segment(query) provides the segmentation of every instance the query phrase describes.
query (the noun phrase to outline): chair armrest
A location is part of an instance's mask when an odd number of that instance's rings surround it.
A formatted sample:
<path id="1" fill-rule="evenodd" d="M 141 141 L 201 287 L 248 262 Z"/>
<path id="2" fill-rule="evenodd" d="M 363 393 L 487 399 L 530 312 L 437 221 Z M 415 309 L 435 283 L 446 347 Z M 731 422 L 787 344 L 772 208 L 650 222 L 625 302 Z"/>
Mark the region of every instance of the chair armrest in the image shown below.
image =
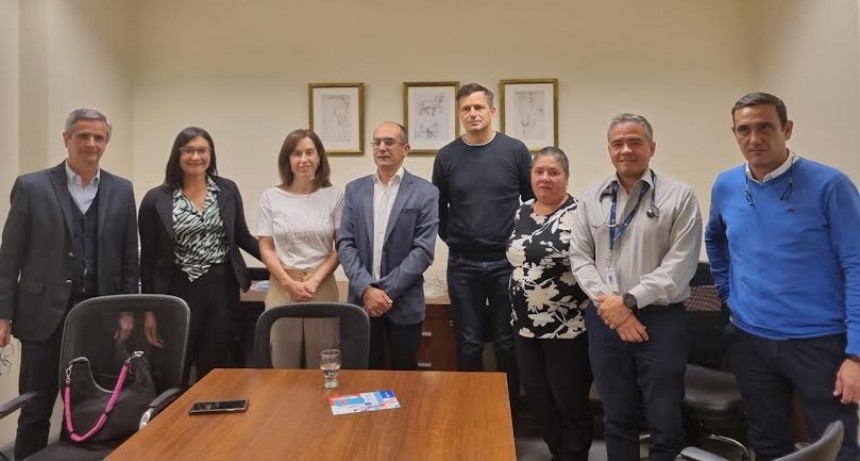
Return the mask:
<path id="1" fill-rule="evenodd" d="M 150 404 L 149 408 L 156 409 L 155 414 L 159 413 L 177 398 L 182 392 L 182 388 L 171 388 L 166 390 L 156 397 Z"/>
<path id="2" fill-rule="evenodd" d="M 141 429 L 147 425 L 150 421 L 153 418 L 177 398 L 182 393 L 182 389 L 178 388 L 170 388 L 160 394 L 150 403 L 148 408 L 141 417 L 139 425 L 139 429 Z"/>
<path id="3" fill-rule="evenodd" d="M 23 407 L 39 395 L 39 392 L 27 392 L 27 393 L 20 395 L 9 401 L 1 405 L 0 406 L 0 419 L 1 419 Z"/>
<path id="4" fill-rule="evenodd" d="M 728 461 L 727 459 L 707 451 L 701 449 L 696 447 L 688 447 L 682 450 L 680 455 L 683 460 L 692 461 Z"/>

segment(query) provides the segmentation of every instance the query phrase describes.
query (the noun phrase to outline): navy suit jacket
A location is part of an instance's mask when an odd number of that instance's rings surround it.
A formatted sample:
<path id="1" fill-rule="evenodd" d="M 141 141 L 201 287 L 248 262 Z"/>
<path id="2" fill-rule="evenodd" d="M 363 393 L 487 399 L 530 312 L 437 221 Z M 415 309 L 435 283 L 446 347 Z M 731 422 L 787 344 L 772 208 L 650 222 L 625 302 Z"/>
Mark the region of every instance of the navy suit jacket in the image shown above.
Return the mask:
<path id="1" fill-rule="evenodd" d="M 393 323 L 405 325 L 423 321 L 425 310 L 423 275 L 434 259 L 436 237 L 438 229 L 438 189 L 429 182 L 404 171 L 404 175 L 394 202 L 385 233 L 379 280 L 372 277 L 374 221 L 373 199 L 374 195 L 374 185 L 372 175 L 349 182 L 345 191 L 345 204 L 337 237 L 338 257 L 349 280 L 348 302 L 363 306 L 362 296 L 367 287 L 372 285 L 385 291 L 393 301 L 393 306 L 386 314 Z"/>
<path id="2" fill-rule="evenodd" d="M 149 190 L 140 204 L 139 218 L 141 246 L 141 276 L 143 293 L 169 294 L 171 276 L 173 271 L 175 256 L 175 237 L 173 229 L 173 190 L 164 184 Z M 247 291 L 251 283 L 250 276 L 245 263 L 239 251 L 240 247 L 259 260 L 260 256 L 258 242 L 249 231 L 245 220 L 243 202 L 237 186 L 233 181 L 220 177 L 212 178 L 219 189 L 217 197 L 220 214 L 225 228 L 228 250 L 228 259 L 237 282 L 242 290 Z"/>
<path id="3" fill-rule="evenodd" d="M 69 193 L 65 164 L 61 163 L 55 167 L 21 176 L 17 179 L 12 189 L 10 210 L 5 224 L 0 252 L 0 319 L 12 319 L 14 336 L 25 341 L 44 341 L 55 331 L 64 317 L 71 292 L 74 267 L 74 247 L 71 223 L 73 202 Z M 138 273 L 137 228 L 133 188 L 129 181 L 101 169 L 98 196 L 97 295 L 108 295 L 138 292 Z"/>

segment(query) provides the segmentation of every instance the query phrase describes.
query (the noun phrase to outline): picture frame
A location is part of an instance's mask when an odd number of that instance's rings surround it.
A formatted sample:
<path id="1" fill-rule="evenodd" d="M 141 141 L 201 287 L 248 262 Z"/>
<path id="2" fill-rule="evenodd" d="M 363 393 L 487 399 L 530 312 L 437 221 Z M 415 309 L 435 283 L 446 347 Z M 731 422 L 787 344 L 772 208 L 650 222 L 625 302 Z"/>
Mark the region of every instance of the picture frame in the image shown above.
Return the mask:
<path id="1" fill-rule="evenodd" d="M 520 140 L 525 144 L 531 152 L 536 152 L 543 147 L 548 146 L 558 147 L 558 79 L 554 78 L 546 79 L 513 79 L 501 80 L 499 84 L 500 102 L 500 117 L 502 132 Z"/>
<path id="2" fill-rule="evenodd" d="M 309 128 L 318 134 L 328 154 L 363 155 L 365 146 L 364 133 L 364 83 L 309 83 L 308 87 L 309 109 Z"/>
<path id="3" fill-rule="evenodd" d="M 459 86 L 459 81 L 440 81 L 436 82 L 403 82 L 403 121 L 408 133 L 411 153 L 422 154 L 434 154 L 442 147 L 459 137 L 460 127 L 457 117 L 456 96 Z"/>

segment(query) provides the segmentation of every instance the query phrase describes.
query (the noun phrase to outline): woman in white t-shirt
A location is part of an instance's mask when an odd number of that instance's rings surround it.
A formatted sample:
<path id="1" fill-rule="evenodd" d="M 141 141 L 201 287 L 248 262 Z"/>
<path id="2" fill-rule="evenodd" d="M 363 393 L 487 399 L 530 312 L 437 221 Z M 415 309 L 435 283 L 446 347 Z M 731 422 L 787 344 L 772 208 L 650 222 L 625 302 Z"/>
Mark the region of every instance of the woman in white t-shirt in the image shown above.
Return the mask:
<path id="1" fill-rule="evenodd" d="M 338 302 L 338 291 L 333 274 L 338 264 L 335 241 L 343 207 L 343 191 L 329 182 L 330 166 L 320 138 L 311 130 L 299 129 L 288 134 L 281 149 L 277 163 L 282 182 L 279 186 L 267 189 L 261 197 L 257 221 L 261 258 L 271 274 L 269 288 L 265 301 L 266 309 L 296 302 L 313 301 Z M 281 319 L 276 322 L 272 331 L 272 360 L 275 367 L 300 368 L 302 346 L 304 342 L 306 368 L 319 368 L 320 351 L 329 348 L 336 348 L 339 341 L 338 319 Z"/>

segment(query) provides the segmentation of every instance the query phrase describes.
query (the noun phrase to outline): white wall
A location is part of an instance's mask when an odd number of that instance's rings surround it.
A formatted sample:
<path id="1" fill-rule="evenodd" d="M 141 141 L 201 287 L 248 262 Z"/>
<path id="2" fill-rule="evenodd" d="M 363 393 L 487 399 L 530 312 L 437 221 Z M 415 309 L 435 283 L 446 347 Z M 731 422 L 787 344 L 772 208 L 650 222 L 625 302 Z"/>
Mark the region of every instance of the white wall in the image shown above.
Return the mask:
<path id="1" fill-rule="evenodd" d="M 255 222 L 256 203 L 263 189 L 277 182 L 275 157 L 287 131 L 307 125 L 307 86 L 308 82 L 363 81 L 366 85 L 366 138 L 382 119 L 402 119 L 401 82 L 442 80 L 477 81 L 494 88 L 500 78 L 559 77 L 559 144 L 572 158 L 571 192 L 611 172 L 605 145 L 605 128 L 612 114 L 637 110 L 650 118 L 656 129 L 658 172 L 679 177 L 696 187 L 703 201 L 724 154 L 736 162 L 726 114 L 731 102 L 754 84 L 749 31 L 743 26 L 742 1 L 707 2 L 618 0 L 613 2 L 501 1 L 481 0 L 467 4 L 454 0 L 410 4 L 391 0 L 291 2 L 255 0 L 237 6 L 229 2 L 154 0 L 137 5 L 138 34 L 134 78 L 134 178 L 139 194 L 162 181 L 163 169 L 174 135 L 191 123 L 207 128 L 216 140 L 220 173 L 239 182 L 251 223 Z M 373 169 L 369 152 L 362 157 L 338 157 L 333 160 L 333 181 L 341 186 Z M 429 179 L 433 157 L 409 157 L 406 168 Z M 442 244 L 431 274 L 443 274 L 445 254 Z"/>
<path id="2" fill-rule="evenodd" d="M 21 172 L 28 172 L 54 165 L 67 157 L 62 141 L 65 117 L 73 110 L 82 107 L 94 108 L 104 112 L 113 123 L 115 130 L 102 164 L 105 168 L 121 175 L 131 176 L 131 113 L 132 79 L 129 70 L 129 61 L 132 55 L 133 23 L 129 0 L 29 0 L 21 3 L 20 33 L 21 37 L 20 95 L 21 147 L 19 155 Z"/>
<path id="3" fill-rule="evenodd" d="M 785 100 L 790 118 L 795 121 L 794 133 L 789 145 L 803 156 L 843 169 L 856 183 L 860 178 L 860 158 L 857 154 L 856 132 L 860 126 L 860 41 L 858 37 L 858 2 L 854 0 L 817 0 L 813 2 L 801 0 L 764 0 L 755 4 L 760 48 L 757 53 L 760 65 L 756 70 L 760 88 L 778 95 Z"/>
<path id="4" fill-rule="evenodd" d="M 19 0 L 0 0 L 0 63 L 4 63 L 0 67 L 0 184 L 3 188 L 0 192 L 0 222 L 5 222 L 9 206 L 8 192 L 18 171 L 18 135 L 19 59 Z M 14 341 L 17 353 L 10 358 L 14 364 L 13 369 L 8 373 L 0 376 L 0 401 L 4 402 L 16 396 L 20 353 L 17 341 Z M 0 420 L 0 446 L 13 439 L 17 418 L 11 417 Z"/>

